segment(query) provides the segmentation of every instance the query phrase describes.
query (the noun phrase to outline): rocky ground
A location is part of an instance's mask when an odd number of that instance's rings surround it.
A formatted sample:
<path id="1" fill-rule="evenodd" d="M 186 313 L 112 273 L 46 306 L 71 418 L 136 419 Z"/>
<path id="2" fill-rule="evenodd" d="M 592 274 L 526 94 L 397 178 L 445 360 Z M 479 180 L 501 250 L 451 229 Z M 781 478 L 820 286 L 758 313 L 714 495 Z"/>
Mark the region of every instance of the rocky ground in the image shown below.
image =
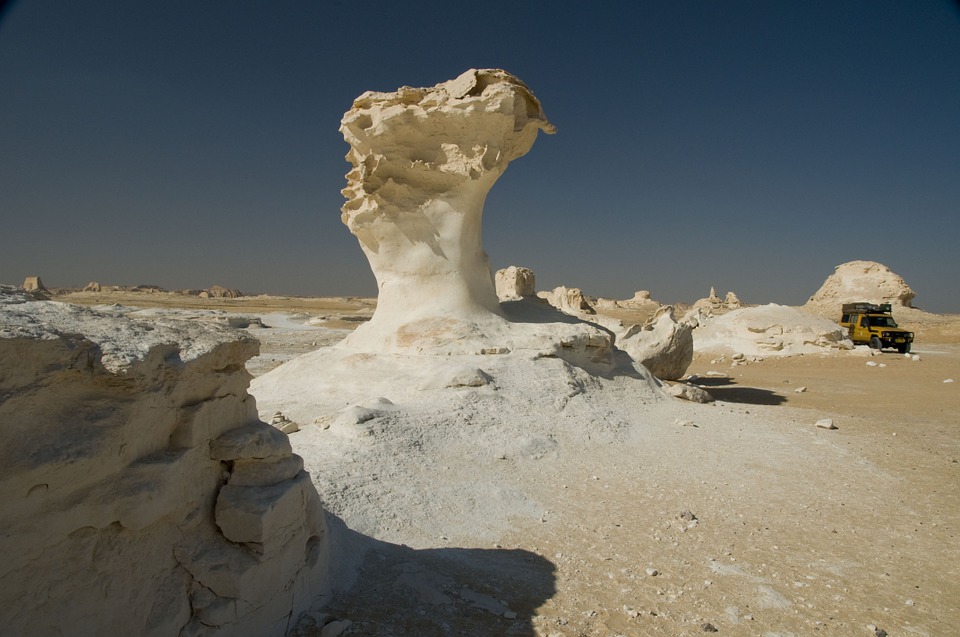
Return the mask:
<path id="1" fill-rule="evenodd" d="M 497 387 L 459 390 L 439 403 L 405 406 L 356 428 L 308 422 L 290 438 L 296 452 L 302 454 L 333 520 L 342 559 L 344 590 L 301 626 L 301 635 L 700 635 L 946 635 L 960 632 L 960 554 L 956 550 L 960 528 L 960 340 L 955 317 L 939 317 L 917 327 L 916 360 L 892 352 L 868 357 L 843 352 L 741 362 L 700 353 L 689 370 L 719 401 L 703 406 L 652 396 L 624 379 L 592 381 L 572 371 L 565 380 L 549 375 L 533 378 L 543 366 L 492 369 Z M 295 355 L 334 341 L 346 333 L 308 326 L 303 312 L 337 322 L 370 306 L 326 309 L 287 299 L 265 307 L 223 308 L 259 314 L 270 328 L 249 328 L 262 342 L 261 356 L 247 367 L 257 376 Z M 837 429 L 814 426 L 829 417 Z"/>

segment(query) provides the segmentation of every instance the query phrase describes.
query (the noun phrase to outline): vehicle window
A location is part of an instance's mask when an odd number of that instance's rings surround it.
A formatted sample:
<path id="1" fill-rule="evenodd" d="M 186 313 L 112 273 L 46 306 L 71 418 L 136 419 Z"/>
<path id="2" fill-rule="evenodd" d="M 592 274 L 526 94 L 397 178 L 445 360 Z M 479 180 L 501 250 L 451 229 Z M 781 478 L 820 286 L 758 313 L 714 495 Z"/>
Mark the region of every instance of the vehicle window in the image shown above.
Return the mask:
<path id="1" fill-rule="evenodd" d="M 895 321 L 890 317 L 880 316 L 882 317 L 871 317 L 870 324 L 875 327 L 896 327 Z"/>
<path id="2" fill-rule="evenodd" d="M 860 322 L 860 326 L 863 327 L 868 327 L 868 318 L 864 316 L 864 317 L 861 318 Z"/>

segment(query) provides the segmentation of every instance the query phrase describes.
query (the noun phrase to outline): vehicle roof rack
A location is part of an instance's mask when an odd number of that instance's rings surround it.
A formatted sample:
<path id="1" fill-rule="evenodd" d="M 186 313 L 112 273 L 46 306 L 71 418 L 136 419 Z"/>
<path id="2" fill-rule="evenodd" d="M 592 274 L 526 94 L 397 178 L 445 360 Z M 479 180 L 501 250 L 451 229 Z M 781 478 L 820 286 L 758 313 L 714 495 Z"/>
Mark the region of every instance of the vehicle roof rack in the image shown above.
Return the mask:
<path id="1" fill-rule="evenodd" d="M 852 313 L 856 312 L 865 313 L 892 313 L 892 307 L 890 303 L 876 304 L 864 302 L 842 304 L 842 313 Z"/>

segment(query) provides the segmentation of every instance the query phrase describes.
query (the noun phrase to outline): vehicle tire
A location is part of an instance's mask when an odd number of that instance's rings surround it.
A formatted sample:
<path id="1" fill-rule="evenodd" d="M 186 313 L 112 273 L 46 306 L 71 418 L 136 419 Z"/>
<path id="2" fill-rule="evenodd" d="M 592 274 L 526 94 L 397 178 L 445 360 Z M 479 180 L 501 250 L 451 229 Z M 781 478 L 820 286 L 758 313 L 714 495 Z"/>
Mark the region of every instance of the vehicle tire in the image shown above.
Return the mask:
<path id="1" fill-rule="evenodd" d="M 878 337 L 875 336 L 871 338 L 869 346 L 873 349 L 880 350 L 882 349 L 882 343 Z"/>
<path id="2" fill-rule="evenodd" d="M 905 343 L 907 344 L 898 345 L 897 349 L 900 353 L 904 354 L 905 353 L 909 353 L 911 350 L 911 344 L 909 343 Z"/>

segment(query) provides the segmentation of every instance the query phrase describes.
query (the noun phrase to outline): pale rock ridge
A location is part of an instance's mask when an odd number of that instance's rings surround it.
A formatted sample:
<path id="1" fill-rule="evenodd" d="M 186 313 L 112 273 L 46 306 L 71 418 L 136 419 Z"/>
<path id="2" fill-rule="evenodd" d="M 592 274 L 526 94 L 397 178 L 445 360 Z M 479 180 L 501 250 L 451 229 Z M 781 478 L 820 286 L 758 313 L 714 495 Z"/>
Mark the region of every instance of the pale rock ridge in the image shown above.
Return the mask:
<path id="1" fill-rule="evenodd" d="M 650 292 L 646 290 L 635 291 L 633 298 L 620 300 L 602 299 L 597 299 L 597 305 L 598 309 L 602 305 L 606 306 L 632 309 L 650 307 L 658 308 L 663 305 L 659 302 L 652 298 Z"/>
<path id="2" fill-rule="evenodd" d="M 805 304 L 805 309 L 839 315 L 842 304 L 854 302 L 890 303 L 895 307 L 911 308 L 915 293 L 907 284 L 902 277 L 894 273 L 886 266 L 876 262 L 859 260 L 845 263 L 837 266 L 834 273 L 827 278 L 822 285 Z"/>
<path id="3" fill-rule="evenodd" d="M 0 500 L 4 503 L 0 531 L 0 627 L 16 635 L 93 634 L 170 636 L 183 635 L 283 635 L 328 587 L 328 541 L 319 497 L 285 435 L 258 420 L 244 362 L 258 351 L 257 341 L 226 327 L 160 319 L 147 323 L 106 312 L 43 301 L 4 288 L 0 292 Z"/>
<path id="4" fill-rule="evenodd" d="M 846 331 L 833 321 L 813 315 L 795 308 L 773 304 L 734 310 L 724 315 L 710 318 L 700 318 L 704 321 L 693 331 L 694 351 L 714 351 L 759 356 L 802 354 L 822 352 L 826 350 L 852 349 L 853 345 L 847 338 Z"/>

